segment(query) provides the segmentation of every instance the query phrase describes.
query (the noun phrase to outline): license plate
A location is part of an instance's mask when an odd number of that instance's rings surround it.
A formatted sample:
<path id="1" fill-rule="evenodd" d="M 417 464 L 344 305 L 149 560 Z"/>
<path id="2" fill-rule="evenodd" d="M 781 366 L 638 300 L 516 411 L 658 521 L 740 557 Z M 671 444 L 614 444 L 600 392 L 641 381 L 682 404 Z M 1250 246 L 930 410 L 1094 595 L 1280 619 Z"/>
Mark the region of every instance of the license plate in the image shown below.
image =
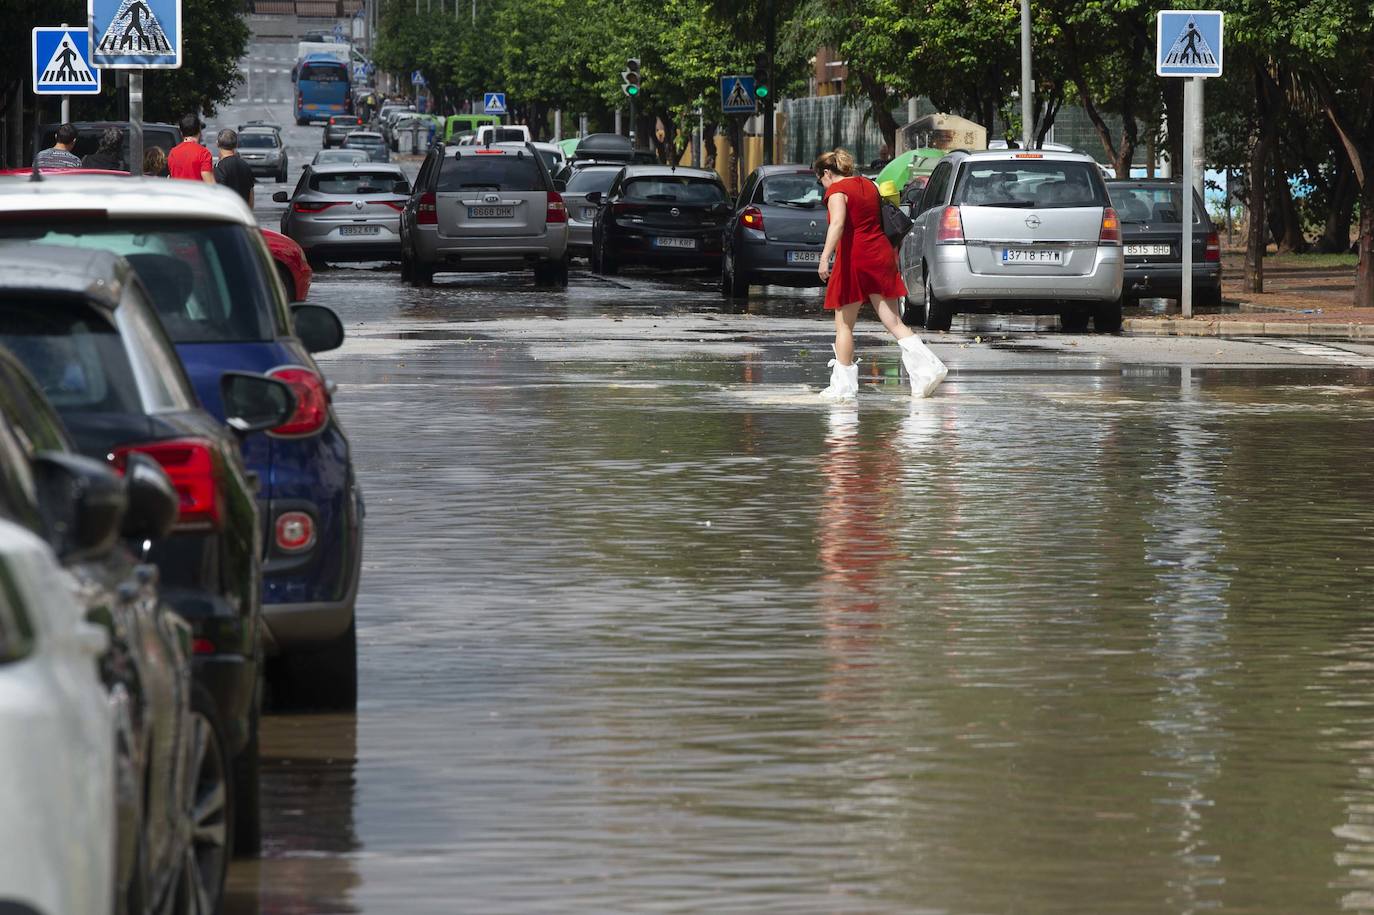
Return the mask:
<path id="1" fill-rule="evenodd" d="M 1063 254 L 1062 250 L 1023 248 L 1003 248 L 1001 258 L 1002 264 L 1034 264 L 1063 265 Z"/>
<path id="2" fill-rule="evenodd" d="M 1164 244 L 1136 244 L 1132 245 L 1126 245 L 1124 252 L 1126 256 L 1167 256 L 1171 254 L 1171 246 Z"/>
<path id="3" fill-rule="evenodd" d="M 819 264 L 821 252 L 815 251 L 788 251 L 786 254 L 786 259 L 788 263 L 799 264 Z"/>
<path id="4" fill-rule="evenodd" d="M 693 238 L 663 237 L 654 237 L 652 243 L 654 247 L 663 248 L 689 249 L 694 250 L 697 246 L 697 240 Z"/>
<path id="5" fill-rule="evenodd" d="M 467 211 L 469 218 L 513 218 L 514 208 L 510 206 L 478 206 L 476 207 L 468 207 Z"/>
<path id="6" fill-rule="evenodd" d="M 367 236 L 380 234 L 381 228 L 378 226 L 361 225 L 363 226 L 341 226 L 339 231 L 341 236 Z"/>
<path id="7" fill-rule="evenodd" d="M 585 221 L 594 221 L 596 212 L 596 208 L 590 207 L 584 207 L 581 211 L 581 219 Z"/>

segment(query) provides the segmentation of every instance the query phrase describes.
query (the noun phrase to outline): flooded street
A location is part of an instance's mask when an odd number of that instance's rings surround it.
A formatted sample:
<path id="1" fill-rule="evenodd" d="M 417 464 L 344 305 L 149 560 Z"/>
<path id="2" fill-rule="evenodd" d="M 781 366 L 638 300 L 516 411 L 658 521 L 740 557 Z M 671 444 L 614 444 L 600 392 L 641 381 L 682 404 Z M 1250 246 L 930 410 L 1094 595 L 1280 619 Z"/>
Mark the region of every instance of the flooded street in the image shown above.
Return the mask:
<path id="1" fill-rule="evenodd" d="M 321 269 L 309 300 L 339 310 L 350 341 L 324 358 L 367 501 L 365 567 L 358 607 L 360 698 L 357 716 L 279 715 L 263 720 L 264 856 L 232 868 L 228 912 L 285 915 L 452 913 L 1145 913 L 1213 910 L 1279 914 L 1374 910 L 1374 507 L 1374 347 L 1332 342 L 1067 336 L 1034 319 L 984 319 L 930 339 L 952 373 L 933 400 L 912 402 L 898 375 L 897 348 L 861 323 L 858 407 L 819 403 L 831 333 L 816 296 L 777 291 L 732 314 L 706 277 L 637 273 L 609 281 L 576 268 L 566 294 L 535 290 L 528 276 L 442 276 L 433 290 L 404 287 L 392 265 Z M 294 175 L 318 145 L 319 128 L 291 128 Z M 280 211 L 263 186 L 258 215 L 272 227 Z M 263 116 L 243 105 L 225 118 Z"/>

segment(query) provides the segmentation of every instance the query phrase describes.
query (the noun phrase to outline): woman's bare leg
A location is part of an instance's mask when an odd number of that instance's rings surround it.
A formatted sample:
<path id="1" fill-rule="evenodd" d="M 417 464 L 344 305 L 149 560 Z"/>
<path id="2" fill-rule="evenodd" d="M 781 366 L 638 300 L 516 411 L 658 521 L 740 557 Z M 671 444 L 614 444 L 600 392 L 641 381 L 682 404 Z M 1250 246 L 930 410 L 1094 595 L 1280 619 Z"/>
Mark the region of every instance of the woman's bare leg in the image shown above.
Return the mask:
<path id="1" fill-rule="evenodd" d="M 899 341 L 915 333 L 902 322 L 897 305 L 877 294 L 870 295 L 870 300 L 885 328 Z"/>
<path id="2" fill-rule="evenodd" d="M 841 365 L 852 365 L 854 361 L 854 340 L 853 333 L 861 304 L 856 302 L 842 307 L 834 311 L 834 315 L 836 335 L 834 347 L 836 358 Z"/>

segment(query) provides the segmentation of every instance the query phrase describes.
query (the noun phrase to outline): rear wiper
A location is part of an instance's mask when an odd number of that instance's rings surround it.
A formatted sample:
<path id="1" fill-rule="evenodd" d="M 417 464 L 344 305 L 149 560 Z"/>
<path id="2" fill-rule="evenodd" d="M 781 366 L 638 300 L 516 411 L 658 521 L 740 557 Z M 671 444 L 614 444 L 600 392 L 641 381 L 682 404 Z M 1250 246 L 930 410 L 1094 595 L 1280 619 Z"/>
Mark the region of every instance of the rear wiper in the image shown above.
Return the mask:
<path id="1" fill-rule="evenodd" d="M 1011 208 L 1030 208 L 1035 206 L 1035 202 L 1027 200 L 1005 200 L 1001 201 L 984 202 L 976 205 L 988 207 Z"/>
<path id="2" fill-rule="evenodd" d="M 500 191 L 499 185 L 486 183 L 463 183 L 459 185 L 459 189 L 488 189 Z"/>

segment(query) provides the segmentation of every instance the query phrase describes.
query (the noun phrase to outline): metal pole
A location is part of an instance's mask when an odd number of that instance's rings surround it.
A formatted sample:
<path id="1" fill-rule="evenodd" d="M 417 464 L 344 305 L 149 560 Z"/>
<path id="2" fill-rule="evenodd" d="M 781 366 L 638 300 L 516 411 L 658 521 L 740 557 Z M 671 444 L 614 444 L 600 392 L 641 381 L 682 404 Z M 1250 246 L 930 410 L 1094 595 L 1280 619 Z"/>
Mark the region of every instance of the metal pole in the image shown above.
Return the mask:
<path id="1" fill-rule="evenodd" d="M 622 109 L 618 108 L 615 110 L 614 131 L 617 135 L 621 135 L 623 132 L 622 113 Z"/>
<path id="2" fill-rule="evenodd" d="M 477 0 L 472 0 L 471 9 L 471 17 L 474 28 L 476 24 L 477 12 Z"/>
<path id="3" fill-rule="evenodd" d="M 1228 247 L 1233 244 L 1233 235 L 1234 227 L 1232 197 L 1232 176 L 1231 169 L 1228 167 L 1225 174 L 1225 215 Z"/>
<path id="4" fill-rule="evenodd" d="M 1034 110 L 1033 105 L 1031 20 L 1030 0 L 1021 0 L 1021 107 L 1023 124 L 1022 137 L 1022 147 L 1028 149 L 1032 147 Z"/>
<path id="5" fill-rule="evenodd" d="M 1203 78 L 1194 78 L 1188 81 L 1194 85 L 1194 104 L 1192 115 L 1194 143 L 1193 148 L 1193 185 L 1199 196 L 1205 203 L 1205 166 L 1206 162 L 1205 147 L 1204 96 L 1205 82 Z"/>
<path id="6" fill-rule="evenodd" d="M 558 142 L 563 139 L 562 134 L 563 129 L 562 120 L 562 113 L 561 108 L 554 111 L 554 142 Z"/>
<path id="7" fill-rule="evenodd" d="M 144 114 L 143 95 L 143 70 L 134 70 L 129 72 L 129 88 L 128 92 L 130 125 L 129 147 L 130 151 L 130 174 L 141 177 L 144 152 L 144 141 L 142 123 Z"/>
<path id="8" fill-rule="evenodd" d="M 629 138 L 633 149 L 637 148 L 636 135 L 635 106 L 635 96 L 629 96 Z"/>
<path id="9" fill-rule="evenodd" d="M 704 167 L 706 162 L 706 156 L 705 152 L 706 138 L 704 131 L 704 110 L 699 108 L 697 112 L 698 116 L 698 141 L 699 149 L 698 151 L 700 167 Z"/>
<path id="10" fill-rule="evenodd" d="M 1197 105 L 1197 91 L 1201 81 L 1190 77 L 1184 84 L 1183 179 L 1181 187 L 1183 231 L 1182 249 L 1182 278 L 1180 303 L 1183 318 L 1192 318 L 1193 294 L 1193 222 L 1194 146 L 1195 142 L 1193 113 Z"/>
<path id="11" fill-rule="evenodd" d="M 770 165 L 774 163 L 775 111 L 774 90 L 775 86 L 774 73 L 774 61 L 776 50 L 776 20 L 774 3 L 768 0 L 764 7 L 766 33 L 765 37 L 767 58 L 766 73 L 768 94 L 765 96 L 763 109 L 763 163 Z"/>
<path id="12" fill-rule="evenodd" d="M 70 123 L 71 116 L 70 113 L 70 96 L 64 93 L 61 97 L 61 107 L 60 120 L 62 124 Z M 63 22 L 60 26 L 64 29 L 68 29 L 68 22 Z"/>

